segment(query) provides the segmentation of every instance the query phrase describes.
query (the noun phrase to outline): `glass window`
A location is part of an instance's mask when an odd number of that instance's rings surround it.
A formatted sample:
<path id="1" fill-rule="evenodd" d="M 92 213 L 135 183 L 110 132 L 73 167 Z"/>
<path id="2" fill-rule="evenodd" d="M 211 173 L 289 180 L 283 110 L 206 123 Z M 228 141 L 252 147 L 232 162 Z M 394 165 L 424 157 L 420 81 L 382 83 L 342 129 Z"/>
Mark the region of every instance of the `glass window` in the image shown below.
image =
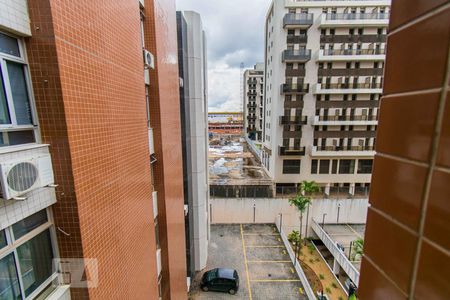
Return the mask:
<path id="1" fill-rule="evenodd" d="M 11 123 L 9 113 L 7 101 L 6 97 L 6 93 L 5 89 L 3 76 L 1 72 L 1 67 L 0 69 L 0 124 L 9 124 Z"/>
<path id="2" fill-rule="evenodd" d="M 311 167 L 311 174 L 317 174 L 318 164 L 318 160 L 312 160 Z"/>
<path id="3" fill-rule="evenodd" d="M 300 172 L 300 160 L 283 160 L 283 174 L 299 174 Z"/>
<path id="4" fill-rule="evenodd" d="M 339 167 L 339 174 L 353 174 L 354 172 L 355 164 L 355 160 L 340 160 Z"/>
<path id="5" fill-rule="evenodd" d="M 332 163 L 332 174 L 337 174 L 337 172 L 338 160 L 333 160 Z"/>
<path id="6" fill-rule="evenodd" d="M 320 160 L 319 174 L 329 174 L 330 166 L 330 160 Z"/>
<path id="7" fill-rule="evenodd" d="M 19 261 L 22 279 L 25 292 L 25 296 L 29 296 L 34 291 L 52 275 L 52 267 L 53 253 L 50 235 L 50 231 L 46 230 L 24 244 L 17 248 L 17 252 Z"/>
<path id="8" fill-rule="evenodd" d="M 14 261 L 14 257 L 12 253 L 5 257 L 0 260 L 0 299 L 5 300 L 22 299 L 19 285 L 19 281 L 17 272 Z"/>
<path id="9" fill-rule="evenodd" d="M 358 174 L 369 174 L 372 172 L 372 168 L 373 160 L 369 159 L 370 160 L 359 160 L 358 163 L 358 171 L 357 169 Z"/>
<path id="10" fill-rule="evenodd" d="M 13 225 L 12 227 L 15 239 L 18 239 L 24 235 L 38 227 L 43 224 L 47 222 L 47 215 L 46 210 L 43 210 L 30 216 L 14 224 Z"/>
<path id="11" fill-rule="evenodd" d="M 32 124 L 32 120 L 31 109 L 28 93 L 24 70 L 24 65 L 8 61 L 7 64 L 8 73 L 11 87 L 12 95 L 16 117 L 17 123 L 19 125 L 28 125 Z"/>
<path id="12" fill-rule="evenodd" d="M 1 230 L 0 233 L 0 249 L 6 246 L 7 245 L 6 234 L 4 230 Z M 1 296 L 0 298 L 1 300 Z"/>
<path id="13" fill-rule="evenodd" d="M 20 57 L 20 53 L 18 41 L 17 39 L 9 36 L 2 33 L 0 33 L 0 52 L 14 56 Z"/>

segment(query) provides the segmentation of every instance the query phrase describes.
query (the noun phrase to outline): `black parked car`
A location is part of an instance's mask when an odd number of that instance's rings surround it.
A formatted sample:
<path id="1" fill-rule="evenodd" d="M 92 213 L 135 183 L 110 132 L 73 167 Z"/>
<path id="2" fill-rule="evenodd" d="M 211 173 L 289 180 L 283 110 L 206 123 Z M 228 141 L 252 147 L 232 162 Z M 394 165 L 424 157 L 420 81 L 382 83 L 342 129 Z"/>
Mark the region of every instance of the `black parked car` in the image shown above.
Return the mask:
<path id="1" fill-rule="evenodd" d="M 238 291 L 239 287 L 239 277 L 237 271 L 233 269 L 220 268 L 216 268 L 209 271 L 205 272 L 202 278 L 200 286 L 203 291 L 214 291 L 227 292 L 233 295 Z"/>

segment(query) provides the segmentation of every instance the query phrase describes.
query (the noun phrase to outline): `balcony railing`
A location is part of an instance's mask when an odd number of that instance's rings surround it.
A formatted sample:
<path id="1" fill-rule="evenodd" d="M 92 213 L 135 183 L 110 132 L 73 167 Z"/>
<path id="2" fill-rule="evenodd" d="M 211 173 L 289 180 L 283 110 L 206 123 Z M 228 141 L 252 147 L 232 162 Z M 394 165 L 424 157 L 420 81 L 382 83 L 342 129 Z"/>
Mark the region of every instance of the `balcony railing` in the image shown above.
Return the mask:
<path id="1" fill-rule="evenodd" d="M 279 149 L 279 155 L 282 156 L 304 156 L 305 154 L 305 147 L 288 147 L 280 146 Z"/>
<path id="2" fill-rule="evenodd" d="M 281 92 L 284 93 L 308 93 L 309 91 L 309 84 L 282 84 L 281 87 Z"/>
<path id="3" fill-rule="evenodd" d="M 311 58 L 311 50 L 309 49 L 301 49 L 297 50 L 284 50 L 282 54 L 282 61 L 285 62 L 289 61 L 292 62 L 306 62 L 310 60 Z"/>
<path id="4" fill-rule="evenodd" d="M 252 109 L 254 109 L 258 106 L 255 104 L 249 104 L 246 106 L 250 109 L 254 108 Z"/>
<path id="5" fill-rule="evenodd" d="M 290 77 L 304 77 L 306 73 L 305 68 L 291 69 L 286 68 L 285 72 L 285 76 Z"/>
<path id="6" fill-rule="evenodd" d="M 385 34 L 377 35 L 379 34 L 374 34 L 370 35 L 321 35 L 320 38 L 320 42 L 323 43 L 359 43 L 357 42 L 366 43 L 382 43 L 386 42 L 387 38 Z"/>
<path id="7" fill-rule="evenodd" d="M 251 91 L 246 94 L 249 96 L 256 96 L 257 94 L 257 92 L 255 91 Z"/>
<path id="8" fill-rule="evenodd" d="M 301 34 L 299 35 L 288 35 L 287 38 L 287 44 L 306 44 L 308 39 L 306 34 Z"/>
<path id="9" fill-rule="evenodd" d="M 323 55 L 327 56 L 344 55 L 383 55 L 385 54 L 385 49 L 324 49 L 323 51 Z"/>
<path id="10" fill-rule="evenodd" d="M 288 13 L 284 16 L 283 21 L 283 26 L 284 28 L 289 27 L 294 27 L 309 28 L 313 23 L 313 14 L 303 13 Z"/>
<path id="11" fill-rule="evenodd" d="M 283 138 L 301 138 L 302 136 L 302 131 L 283 131 Z"/>
<path id="12" fill-rule="evenodd" d="M 380 89 L 382 88 L 382 84 L 380 83 L 322 83 L 320 86 L 321 89 Z"/>
<path id="13" fill-rule="evenodd" d="M 321 147 L 323 146 L 318 146 L 314 149 L 317 151 L 374 151 L 374 147 L 372 146 L 327 146 Z"/>
<path id="14" fill-rule="evenodd" d="M 364 68 L 346 69 L 348 68 L 336 69 L 332 68 L 330 69 L 319 69 L 318 71 L 318 75 L 321 76 L 382 76 L 385 69 L 381 68 Z"/>
<path id="15" fill-rule="evenodd" d="M 376 136 L 376 131 L 368 130 L 337 130 L 335 131 L 314 131 L 314 138 L 375 138 Z"/>
<path id="16" fill-rule="evenodd" d="M 375 121 L 379 118 L 377 116 L 371 115 L 370 116 L 366 115 L 356 115 L 352 116 L 350 115 L 347 115 L 343 116 L 319 116 L 319 121 Z"/>
<path id="17" fill-rule="evenodd" d="M 379 101 L 375 100 L 358 100 L 356 101 L 316 101 L 316 108 L 378 108 L 380 103 Z"/>
<path id="18" fill-rule="evenodd" d="M 281 116 L 280 119 L 280 124 L 283 125 L 303 125 L 307 124 L 307 117 L 305 116 Z"/>
<path id="19" fill-rule="evenodd" d="M 304 107 L 304 101 L 302 100 L 299 100 L 295 101 L 284 101 L 284 108 L 286 109 L 290 109 L 295 108 L 300 109 Z"/>
<path id="20" fill-rule="evenodd" d="M 385 20 L 389 19 L 389 13 L 333 13 L 328 13 L 330 14 L 326 14 L 326 20 Z"/>

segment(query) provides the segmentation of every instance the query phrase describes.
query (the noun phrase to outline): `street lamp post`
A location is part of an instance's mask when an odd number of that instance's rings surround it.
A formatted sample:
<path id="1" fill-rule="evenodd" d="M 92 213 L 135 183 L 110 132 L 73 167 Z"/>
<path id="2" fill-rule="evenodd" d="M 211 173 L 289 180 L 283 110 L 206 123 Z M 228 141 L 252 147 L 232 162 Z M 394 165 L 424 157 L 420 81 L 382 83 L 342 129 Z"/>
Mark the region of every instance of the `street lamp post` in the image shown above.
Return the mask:
<path id="1" fill-rule="evenodd" d="M 322 228 L 324 228 L 324 225 L 325 217 L 327 214 L 328 213 L 324 213 L 323 216 L 322 224 Z"/>
<path id="2" fill-rule="evenodd" d="M 339 224 L 340 209 L 341 205 L 339 202 L 337 209 L 337 224 Z"/>

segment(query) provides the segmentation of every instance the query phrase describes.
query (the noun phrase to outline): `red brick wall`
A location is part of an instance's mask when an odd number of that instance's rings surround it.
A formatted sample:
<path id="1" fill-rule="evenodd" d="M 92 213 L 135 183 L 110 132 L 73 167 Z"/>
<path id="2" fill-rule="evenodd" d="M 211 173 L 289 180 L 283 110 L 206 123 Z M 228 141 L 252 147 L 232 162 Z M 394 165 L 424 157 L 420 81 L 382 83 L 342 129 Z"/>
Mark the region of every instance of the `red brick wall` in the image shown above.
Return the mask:
<path id="1" fill-rule="evenodd" d="M 186 278 L 186 272 L 184 210 L 183 183 L 180 113 L 178 63 L 175 0 L 145 0 L 145 46 L 155 55 L 156 69 L 150 72 L 151 81 L 150 92 L 150 98 L 151 124 L 154 130 L 155 153 L 158 161 L 154 164 L 155 187 L 158 192 L 159 225 L 162 251 L 162 277 L 163 299 L 186 299 L 187 295 Z"/>
<path id="2" fill-rule="evenodd" d="M 381 106 L 371 193 L 365 241 L 365 253 L 362 264 L 359 291 L 359 299 L 448 299 L 450 294 L 450 215 L 449 199 L 450 195 L 450 92 L 450 1 L 436 0 L 393 0 L 389 32 L 383 96 Z"/>
<path id="3" fill-rule="evenodd" d="M 140 29 L 139 5 L 137 0 L 94 1 L 90 0 L 69 1 L 37 0 L 29 2 L 33 36 L 27 43 L 32 78 L 43 138 L 43 142 L 50 143 L 55 168 L 56 182 L 61 185 L 58 191 L 58 202 L 54 208 L 56 225 L 70 234 L 70 238 L 58 233 L 60 253 L 64 257 L 82 257 L 99 259 L 99 286 L 89 290 L 89 299 L 156 299 L 157 287 L 154 227 L 152 207 L 150 170 Z M 73 299 L 87 298 L 86 291 L 72 291 Z"/>

